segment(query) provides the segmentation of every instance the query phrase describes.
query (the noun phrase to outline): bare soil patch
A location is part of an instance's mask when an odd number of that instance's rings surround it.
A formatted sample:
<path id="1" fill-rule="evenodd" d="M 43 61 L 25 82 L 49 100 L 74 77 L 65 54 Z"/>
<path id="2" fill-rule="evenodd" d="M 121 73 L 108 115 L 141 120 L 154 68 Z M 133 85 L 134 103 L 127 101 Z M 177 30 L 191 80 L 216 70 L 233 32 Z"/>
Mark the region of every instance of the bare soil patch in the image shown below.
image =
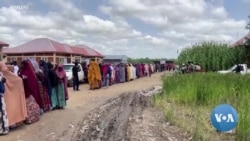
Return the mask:
<path id="1" fill-rule="evenodd" d="M 189 140 L 188 134 L 182 134 L 177 127 L 173 126 L 166 122 L 164 118 L 163 113 L 152 106 L 151 99 L 150 95 L 155 92 L 157 93 L 156 89 L 147 92 L 125 93 L 118 97 L 110 100 L 99 108 L 98 108 L 93 111 L 77 125 L 77 127 L 72 137 L 71 136 L 71 141 L 185 141 Z"/>

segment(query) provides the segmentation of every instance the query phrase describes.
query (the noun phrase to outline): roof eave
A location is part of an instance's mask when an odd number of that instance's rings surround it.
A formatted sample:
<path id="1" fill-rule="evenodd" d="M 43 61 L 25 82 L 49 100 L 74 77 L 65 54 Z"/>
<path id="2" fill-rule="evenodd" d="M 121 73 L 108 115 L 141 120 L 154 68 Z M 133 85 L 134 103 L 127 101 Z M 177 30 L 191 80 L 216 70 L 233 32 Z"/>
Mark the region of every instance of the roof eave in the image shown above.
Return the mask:
<path id="1" fill-rule="evenodd" d="M 9 44 L 0 44 L 0 47 L 9 47 Z"/>

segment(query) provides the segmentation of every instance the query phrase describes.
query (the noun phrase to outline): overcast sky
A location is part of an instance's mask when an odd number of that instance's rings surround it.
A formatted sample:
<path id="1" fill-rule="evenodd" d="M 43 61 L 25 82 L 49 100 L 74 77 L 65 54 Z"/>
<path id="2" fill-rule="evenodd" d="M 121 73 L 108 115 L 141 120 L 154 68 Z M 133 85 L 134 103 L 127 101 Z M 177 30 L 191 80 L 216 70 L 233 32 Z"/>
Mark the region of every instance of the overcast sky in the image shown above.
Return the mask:
<path id="1" fill-rule="evenodd" d="M 37 38 L 44 37 L 52 39 L 60 42 L 72 44 L 85 44 L 99 51 L 104 54 L 124 54 L 130 57 L 170 58 L 174 58 L 178 56 L 177 51 L 185 47 L 198 42 L 214 40 L 219 41 L 234 42 L 239 38 L 247 34 L 248 31 L 244 28 L 248 20 L 247 16 L 250 15 L 250 0 L 0 0 L 0 40 L 7 42 L 13 47 Z"/>

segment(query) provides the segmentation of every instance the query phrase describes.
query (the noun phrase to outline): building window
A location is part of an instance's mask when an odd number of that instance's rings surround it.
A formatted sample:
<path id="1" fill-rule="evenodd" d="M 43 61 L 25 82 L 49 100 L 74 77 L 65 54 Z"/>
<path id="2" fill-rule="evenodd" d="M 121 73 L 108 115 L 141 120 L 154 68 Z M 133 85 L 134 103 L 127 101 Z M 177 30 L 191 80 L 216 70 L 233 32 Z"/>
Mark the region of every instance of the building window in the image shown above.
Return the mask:
<path id="1" fill-rule="evenodd" d="M 59 58 L 59 62 L 60 64 L 64 64 L 67 63 L 67 58 Z"/>
<path id="2" fill-rule="evenodd" d="M 48 62 L 48 57 L 41 57 L 41 61 L 42 60 L 46 62 Z"/>
<path id="3" fill-rule="evenodd" d="M 35 57 L 28 56 L 24 56 L 23 59 L 26 60 L 35 60 Z"/>
<path id="4" fill-rule="evenodd" d="M 79 64 L 81 60 L 81 57 L 75 57 L 74 63 L 76 60 Z"/>
<path id="5" fill-rule="evenodd" d="M 12 57 L 11 61 L 17 61 L 17 57 Z"/>

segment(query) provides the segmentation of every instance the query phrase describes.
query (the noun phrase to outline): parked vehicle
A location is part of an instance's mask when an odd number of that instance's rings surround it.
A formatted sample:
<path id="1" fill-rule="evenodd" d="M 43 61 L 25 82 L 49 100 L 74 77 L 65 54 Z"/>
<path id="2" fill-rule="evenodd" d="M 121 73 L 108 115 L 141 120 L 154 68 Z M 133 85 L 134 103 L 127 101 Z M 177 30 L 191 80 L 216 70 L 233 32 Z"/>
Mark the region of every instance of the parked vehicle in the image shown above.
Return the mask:
<path id="1" fill-rule="evenodd" d="M 73 86 L 73 76 L 72 69 L 74 66 L 75 65 L 71 63 L 69 64 L 64 64 L 63 67 L 66 73 L 66 74 L 68 81 L 68 86 L 71 87 Z M 84 82 L 85 75 L 83 69 L 81 65 L 79 63 L 80 71 L 78 73 L 79 78 L 79 82 Z"/>
<path id="2" fill-rule="evenodd" d="M 242 71 L 241 69 L 240 74 L 245 74 L 250 73 L 250 69 L 247 68 L 247 64 L 238 64 L 242 67 Z M 236 65 L 233 66 L 229 69 L 227 70 L 223 70 L 217 72 L 221 74 L 234 73 L 234 71 L 233 70 L 238 66 Z"/>

